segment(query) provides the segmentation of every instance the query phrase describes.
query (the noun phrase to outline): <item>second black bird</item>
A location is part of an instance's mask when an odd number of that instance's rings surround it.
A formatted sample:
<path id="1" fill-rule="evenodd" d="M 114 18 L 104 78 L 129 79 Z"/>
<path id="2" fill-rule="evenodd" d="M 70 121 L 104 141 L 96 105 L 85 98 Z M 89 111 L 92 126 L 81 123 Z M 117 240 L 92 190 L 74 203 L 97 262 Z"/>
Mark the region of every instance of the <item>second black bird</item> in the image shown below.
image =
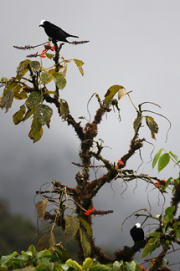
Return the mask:
<path id="1" fill-rule="evenodd" d="M 53 39 L 51 40 L 58 41 L 67 42 L 69 41 L 65 38 L 71 37 L 78 38 L 78 36 L 76 36 L 69 34 L 63 30 L 59 27 L 53 24 L 48 21 L 44 20 L 41 21 L 39 26 L 43 27 L 47 35 L 51 38 Z"/>

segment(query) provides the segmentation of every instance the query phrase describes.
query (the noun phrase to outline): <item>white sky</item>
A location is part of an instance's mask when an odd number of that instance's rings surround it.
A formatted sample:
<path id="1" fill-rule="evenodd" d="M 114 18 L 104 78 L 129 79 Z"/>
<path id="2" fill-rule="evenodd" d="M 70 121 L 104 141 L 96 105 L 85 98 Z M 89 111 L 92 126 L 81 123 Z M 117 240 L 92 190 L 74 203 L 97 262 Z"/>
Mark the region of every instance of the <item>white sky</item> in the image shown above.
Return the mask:
<path id="1" fill-rule="evenodd" d="M 94 92 L 98 92 L 102 99 L 107 90 L 111 85 L 118 84 L 123 85 L 128 91 L 133 90 L 131 97 L 136 106 L 145 101 L 150 101 L 161 105 L 161 110 L 151 105 L 144 106 L 144 108 L 163 114 L 171 120 L 172 126 L 167 143 L 165 143 L 168 122 L 162 118 L 152 115 L 161 127 L 156 142 L 151 139 L 149 130 L 144 126 L 140 135 L 155 145 L 155 152 L 163 147 L 180 156 L 179 137 L 180 124 L 179 117 L 180 96 L 179 92 L 180 80 L 180 1 L 156 0 L 125 0 L 69 1 L 18 1 L 5 0 L 1 5 L 0 28 L 1 37 L 0 48 L 1 55 L 0 68 L 0 77 L 8 77 L 15 76 L 18 63 L 23 60 L 29 52 L 41 52 L 43 47 L 30 51 L 22 51 L 14 49 L 12 45 L 35 45 L 46 41 L 47 37 L 43 29 L 38 27 L 41 20 L 46 19 L 63 28 L 66 32 L 79 36 L 80 40 L 91 40 L 88 44 L 76 46 L 65 44 L 60 54 L 68 59 L 75 58 L 83 60 L 85 74 L 83 78 L 74 64 L 69 64 L 67 76 L 68 85 L 61 93 L 61 97 L 68 100 L 72 115 L 76 117 L 81 116 L 89 117 L 87 110 L 87 102 Z M 19 108 L 22 102 L 16 102 L 6 115 L 1 110 L 0 123 L 1 152 L 0 159 L 0 196 L 6 197 L 10 200 L 12 210 L 16 213 L 20 212 L 30 217 L 34 216 L 33 196 L 41 184 L 49 180 L 55 179 L 74 186 L 74 175 L 78 169 L 70 165 L 71 161 L 78 162 L 78 151 L 79 143 L 72 128 L 61 122 L 55 110 L 52 118 L 50 131 L 45 127 L 43 138 L 35 145 L 27 136 L 30 126 L 30 121 L 16 126 L 12 123 L 12 116 Z M 126 237 L 121 245 L 132 245 L 129 235 L 129 230 L 121 233 L 120 229 L 122 221 L 136 209 L 142 207 L 142 203 L 147 202 L 145 188 L 141 181 L 138 182 L 138 190 L 133 194 L 134 184 L 129 184 L 128 191 L 123 195 L 124 201 L 120 196 L 122 188 L 119 181 L 113 185 L 116 192 L 115 199 L 112 191 L 107 184 L 104 189 L 95 199 L 95 208 L 100 209 L 115 209 L 115 214 L 94 219 L 94 232 L 98 243 L 103 244 L 111 243 L 118 248 L 117 235 Z M 130 141 L 133 135 L 132 123 L 136 116 L 134 109 L 126 96 L 119 103 L 122 121 L 118 121 L 117 114 L 112 111 L 100 126 L 98 138 L 102 138 L 111 149 L 106 148 L 103 153 L 111 162 L 116 161 L 128 151 Z M 151 170 L 151 164 L 146 164 L 150 159 L 151 147 L 146 143 L 142 153 L 144 163 L 139 172 L 145 172 L 161 178 L 176 177 L 179 171 L 171 165 L 158 176 L 157 170 Z M 141 162 L 138 155 L 135 155 L 132 160 L 128 162 L 127 168 L 137 169 Z M 92 118 L 98 104 L 94 97 L 89 106 Z M 114 234 L 110 235 L 107 232 L 113 218 L 114 224 Z M 156 205 L 158 201 L 157 196 L 151 192 L 152 202 Z M 44 66 L 52 65 L 47 60 L 43 59 Z M 130 221 L 135 224 L 135 217 Z M 98 229 L 103 228 L 103 233 Z M 68 171 L 62 171 L 65 167 Z M 105 240 L 104 236 L 110 239 Z"/>

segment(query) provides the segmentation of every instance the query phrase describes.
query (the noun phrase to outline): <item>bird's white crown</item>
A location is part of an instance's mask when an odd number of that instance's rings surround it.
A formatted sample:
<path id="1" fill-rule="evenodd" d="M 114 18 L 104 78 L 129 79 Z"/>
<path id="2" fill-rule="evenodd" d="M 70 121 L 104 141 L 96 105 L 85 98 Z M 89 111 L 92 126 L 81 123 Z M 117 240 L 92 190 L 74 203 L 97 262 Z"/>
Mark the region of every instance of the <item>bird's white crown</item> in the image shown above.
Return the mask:
<path id="1" fill-rule="evenodd" d="M 43 23 L 47 20 L 41 20 L 40 24 L 41 26 L 45 24 Z"/>
<path id="2" fill-rule="evenodd" d="M 141 224 L 140 223 L 136 223 L 135 225 L 137 228 L 141 228 Z"/>

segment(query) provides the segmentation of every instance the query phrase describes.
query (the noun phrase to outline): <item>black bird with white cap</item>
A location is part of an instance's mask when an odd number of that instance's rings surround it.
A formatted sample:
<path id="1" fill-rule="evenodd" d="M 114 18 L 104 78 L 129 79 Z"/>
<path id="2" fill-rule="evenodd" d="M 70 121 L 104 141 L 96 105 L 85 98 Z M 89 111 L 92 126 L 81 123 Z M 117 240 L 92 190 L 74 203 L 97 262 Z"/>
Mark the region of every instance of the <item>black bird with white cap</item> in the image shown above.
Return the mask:
<path id="1" fill-rule="evenodd" d="M 135 244 L 136 243 L 144 240 L 144 232 L 142 228 L 140 223 L 136 223 L 135 225 L 130 231 L 131 236 Z"/>
<path id="2" fill-rule="evenodd" d="M 63 30 L 59 27 L 53 24 L 48 21 L 44 20 L 41 20 L 40 24 L 39 26 L 43 27 L 47 35 L 55 41 L 70 42 L 65 38 L 71 37 L 78 38 L 78 36 L 76 36 L 69 34 Z"/>

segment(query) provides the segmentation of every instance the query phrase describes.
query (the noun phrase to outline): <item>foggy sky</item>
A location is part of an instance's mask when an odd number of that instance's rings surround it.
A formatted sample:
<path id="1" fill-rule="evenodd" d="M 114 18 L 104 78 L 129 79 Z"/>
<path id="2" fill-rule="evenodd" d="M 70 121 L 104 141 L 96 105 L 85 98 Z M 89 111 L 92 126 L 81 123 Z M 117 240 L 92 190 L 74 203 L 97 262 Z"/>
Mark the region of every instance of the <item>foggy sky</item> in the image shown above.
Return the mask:
<path id="1" fill-rule="evenodd" d="M 144 109 L 155 111 L 166 116 L 171 121 L 172 125 L 166 144 L 166 135 L 169 125 L 165 119 L 156 115 L 152 115 L 160 127 L 156 142 L 151 137 L 150 132 L 145 124 L 141 131 L 140 137 L 144 137 L 155 146 L 154 155 L 162 146 L 180 156 L 179 139 L 179 125 L 180 47 L 180 18 L 179 14 L 180 4 L 179 0 L 173 1 L 161 0 L 157 1 L 131 0 L 124 1 L 120 0 L 112 1 L 103 0 L 93 1 L 75 1 L 71 0 L 63 1 L 12 1 L 8 0 L 3 2 L 0 22 L 1 44 L 0 76 L 9 78 L 16 75 L 16 69 L 20 61 L 24 60 L 29 53 L 41 52 L 43 47 L 30 51 L 15 50 L 12 45 L 35 45 L 47 41 L 47 37 L 43 29 L 38 27 L 42 19 L 48 20 L 61 27 L 69 33 L 79 36 L 79 40 L 91 40 L 88 44 L 76 46 L 65 44 L 61 51 L 61 55 L 67 59 L 76 58 L 85 62 L 83 67 L 85 74 L 83 78 L 74 63 L 70 63 L 67 72 L 67 86 L 60 94 L 62 98 L 67 100 L 72 114 L 76 119 L 80 116 L 85 116 L 88 120 L 87 103 L 92 94 L 96 92 L 103 98 L 107 90 L 111 85 L 118 84 L 123 85 L 128 91 L 133 90 L 131 97 L 136 106 L 145 101 L 150 101 L 160 105 L 161 109 L 152 105 L 144 105 Z M 28 137 L 31 120 L 15 126 L 12 121 L 12 116 L 23 102 L 16 101 L 8 113 L 0 112 L 1 141 L 0 154 L 0 197 L 6 198 L 10 201 L 12 213 L 21 213 L 35 221 L 36 217 L 33 200 L 36 191 L 44 183 L 50 180 L 56 180 L 73 187 L 75 186 L 74 177 L 78 170 L 71 162 L 79 162 L 78 154 L 79 142 L 72 128 L 60 120 L 55 108 L 49 129 L 44 127 L 44 133 L 42 139 L 34 144 Z M 121 225 L 124 219 L 137 209 L 144 207 L 149 208 L 147 201 L 147 191 L 151 190 L 139 179 L 135 191 L 136 183 L 129 183 L 127 191 L 121 196 L 122 191 L 126 188 L 120 179 L 112 183 L 112 188 L 107 183 L 94 199 L 95 208 L 105 210 L 113 209 L 115 213 L 102 217 L 96 216 L 93 221 L 93 228 L 96 239 L 97 245 L 111 244 L 116 250 L 124 245 L 132 245 L 132 241 L 129 235 L 129 230 L 133 224 L 137 222 L 134 216 L 130 218 L 121 232 Z M 119 103 L 121 110 L 121 121 L 118 120 L 118 114 L 113 111 L 104 118 L 99 128 L 99 133 L 97 137 L 104 139 L 104 145 L 110 147 L 103 150 L 102 154 L 108 159 L 113 162 L 119 159 L 128 151 L 131 138 L 133 137 L 133 122 L 136 117 L 136 113 L 128 98 L 124 97 Z M 144 162 L 138 171 L 162 178 L 177 177 L 178 171 L 172 164 L 165 170 L 158 174 L 156 169 L 152 170 L 150 161 L 151 145 L 144 143 L 142 154 Z M 163 198 L 158 207 L 158 193 L 153 191 L 148 195 L 155 214 L 162 211 Z M 139 155 L 135 154 L 127 164 L 127 168 L 136 170 L 141 163 Z M 98 103 L 94 97 L 89 105 L 92 120 L 95 112 L 98 108 Z M 43 59 L 43 65 L 47 66 L 51 64 L 47 59 Z M 93 172 L 91 180 L 96 178 Z"/>

